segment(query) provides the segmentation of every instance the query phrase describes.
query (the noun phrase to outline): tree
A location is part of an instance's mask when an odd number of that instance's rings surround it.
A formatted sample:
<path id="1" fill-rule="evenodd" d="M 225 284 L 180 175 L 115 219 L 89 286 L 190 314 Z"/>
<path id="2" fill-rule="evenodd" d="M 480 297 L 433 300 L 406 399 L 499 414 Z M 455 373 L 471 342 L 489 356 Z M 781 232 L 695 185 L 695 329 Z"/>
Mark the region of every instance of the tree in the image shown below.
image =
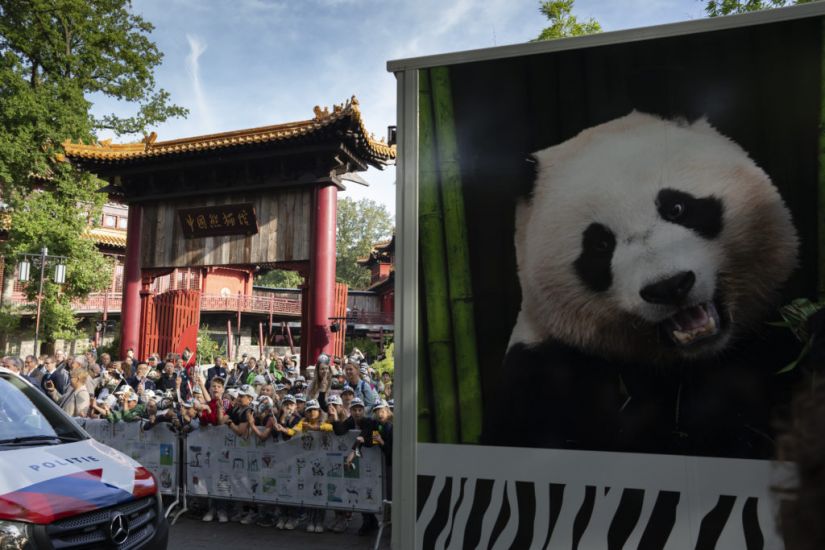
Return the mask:
<path id="1" fill-rule="evenodd" d="M 757 11 L 767 9 L 783 7 L 791 5 L 808 3 L 816 0 L 707 0 L 705 10 L 709 17 L 722 16 Z"/>
<path id="2" fill-rule="evenodd" d="M 184 116 L 187 110 L 169 103 L 169 93 L 156 87 L 153 72 L 163 55 L 149 37 L 153 26 L 130 11 L 130 0 L 0 0 L 0 196 L 12 218 L 8 240 L 0 246 L 0 252 L 12 266 L 22 253 L 38 252 L 45 245 L 51 254 L 68 256 L 66 284 L 59 287 L 51 282 L 45 285 L 42 326 L 45 341 L 76 335 L 76 321 L 70 309 L 70 301 L 106 287 L 111 280 L 111 265 L 84 234 L 90 225 L 98 222 L 106 196 L 98 192 L 105 183 L 63 161 L 61 144 L 67 140 L 93 142 L 95 130 L 110 129 L 118 135 L 143 132 L 146 127 L 174 116 Z M 105 116 L 97 120 L 90 112 L 91 96 L 103 95 L 135 105 L 135 113 L 132 117 Z M 33 298 L 37 284 L 29 284 L 29 295 Z"/>
<path id="3" fill-rule="evenodd" d="M 539 11 L 549 19 L 551 25 L 545 28 L 534 41 L 540 41 L 598 33 L 602 31 L 600 24 L 593 18 L 580 22 L 576 16 L 572 14 L 575 0 L 547 0 L 540 4 Z"/>
<path id="4" fill-rule="evenodd" d="M 346 283 L 352 289 L 366 289 L 370 282 L 369 270 L 357 264 L 357 259 L 367 257 L 376 242 L 391 238 L 394 228 L 394 221 L 384 205 L 368 199 L 362 199 L 357 202 L 349 198 L 338 201 L 337 226 L 337 264 L 336 275 L 338 281 Z"/>
<path id="5" fill-rule="evenodd" d="M 259 286 L 274 288 L 296 288 L 303 283 L 303 278 L 299 273 L 294 271 L 278 270 L 276 269 L 255 277 L 255 284 Z"/>

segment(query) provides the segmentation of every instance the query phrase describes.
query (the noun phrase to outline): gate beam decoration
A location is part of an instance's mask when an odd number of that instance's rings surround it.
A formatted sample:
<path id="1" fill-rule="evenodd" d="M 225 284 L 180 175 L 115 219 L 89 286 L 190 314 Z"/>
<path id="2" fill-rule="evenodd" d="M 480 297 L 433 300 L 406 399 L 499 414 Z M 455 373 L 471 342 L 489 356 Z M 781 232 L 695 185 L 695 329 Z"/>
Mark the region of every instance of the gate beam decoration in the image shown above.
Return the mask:
<path id="1" fill-rule="evenodd" d="M 365 128 L 356 97 L 331 109 L 315 107 L 312 119 L 276 125 L 159 142 L 154 132 L 139 143 L 113 144 L 108 141 L 92 144 L 63 143 L 68 160 L 110 182 L 106 190 L 130 205 L 125 272 L 129 274 L 124 289 L 122 317 L 121 352 L 138 347 L 140 331 L 140 270 L 156 270 L 204 266 L 229 266 L 296 270 L 305 277 L 306 298 L 302 324 L 303 364 L 312 363 L 320 352 L 332 353 L 333 341 L 329 331 L 330 317 L 334 317 L 337 190 L 345 189 L 344 180 L 361 180 L 347 175 L 374 167 L 381 169 L 395 160 L 396 148 L 374 138 Z"/>

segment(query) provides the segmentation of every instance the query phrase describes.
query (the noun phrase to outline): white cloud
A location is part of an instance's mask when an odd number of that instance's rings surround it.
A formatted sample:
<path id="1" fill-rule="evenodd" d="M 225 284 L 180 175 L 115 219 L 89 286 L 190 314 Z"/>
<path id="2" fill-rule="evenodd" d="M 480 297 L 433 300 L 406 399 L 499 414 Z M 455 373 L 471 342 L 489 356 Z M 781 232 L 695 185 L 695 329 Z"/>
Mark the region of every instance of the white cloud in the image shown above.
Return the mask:
<path id="1" fill-rule="evenodd" d="M 207 133 L 211 131 L 214 126 L 212 111 L 209 106 L 203 88 L 200 73 L 200 57 L 205 53 L 207 46 L 205 41 L 195 35 L 187 34 L 186 36 L 189 46 L 189 53 L 186 58 L 186 65 L 190 78 L 190 82 L 195 103 L 195 116 L 198 120 L 202 132 Z"/>

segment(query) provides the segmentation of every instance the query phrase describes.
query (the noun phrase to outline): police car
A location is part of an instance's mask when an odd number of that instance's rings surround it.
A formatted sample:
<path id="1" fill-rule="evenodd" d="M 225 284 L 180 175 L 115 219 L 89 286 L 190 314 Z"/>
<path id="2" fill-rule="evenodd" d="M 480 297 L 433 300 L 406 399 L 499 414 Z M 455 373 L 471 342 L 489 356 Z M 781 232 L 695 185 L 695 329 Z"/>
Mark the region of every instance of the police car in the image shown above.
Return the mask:
<path id="1" fill-rule="evenodd" d="M 129 457 L 94 440 L 49 398 L 22 378 L 0 367 L 0 549 L 33 549 L 112 548 L 120 550 L 167 548 L 168 525 L 164 517 L 158 487 L 151 473 Z"/>

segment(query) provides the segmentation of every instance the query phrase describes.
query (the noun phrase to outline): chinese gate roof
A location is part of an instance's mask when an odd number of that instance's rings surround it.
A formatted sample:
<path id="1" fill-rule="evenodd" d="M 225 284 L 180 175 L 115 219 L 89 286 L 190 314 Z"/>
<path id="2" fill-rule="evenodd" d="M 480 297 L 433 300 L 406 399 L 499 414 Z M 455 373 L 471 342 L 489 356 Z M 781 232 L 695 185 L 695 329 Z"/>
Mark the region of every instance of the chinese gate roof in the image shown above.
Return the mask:
<path id="1" fill-rule="evenodd" d="M 342 105 L 335 105 L 332 111 L 316 106 L 314 110 L 315 116 L 311 119 L 274 125 L 157 142 L 157 136 L 154 132 L 139 143 L 114 144 L 109 140 L 92 144 L 65 142 L 63 146 L 67 157 L 72 160 L 99 165 L 126 165 L 146 160 L 189 155 L 207 151 L 241 149 L 259 144 L 272 144 L 304 141 L 332 136 L 342 141 L 367 163 L 380 168 L 396 158 L 396 147 L 386 144 L 383 139 L 379 140 L 367 131 L 360 112 L 358 100 L 354 97 Z"/>

